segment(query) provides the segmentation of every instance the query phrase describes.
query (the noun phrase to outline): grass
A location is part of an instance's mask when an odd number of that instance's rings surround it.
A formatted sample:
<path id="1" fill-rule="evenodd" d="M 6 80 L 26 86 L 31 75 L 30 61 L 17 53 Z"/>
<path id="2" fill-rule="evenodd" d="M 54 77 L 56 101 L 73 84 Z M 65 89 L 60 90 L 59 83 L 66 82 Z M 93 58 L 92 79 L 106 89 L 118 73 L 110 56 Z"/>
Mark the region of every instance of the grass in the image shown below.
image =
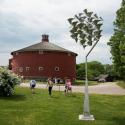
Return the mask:
<path id="1" fill-rule="evenodd" d="M 121 81 L 117 82 L 117 84 L 118 85 L 123 88 L 125 89 L 125 82 L 124 81 Z"/>
<path id="2" fill-rule="evenodd" d="M 74 85 L 85 85 L 85 80 L 75 80 Z M 88 81 L 89 86 L 100 84 L 96 81 Z"/>
<path id="3" fill-rule="evenodd" d="M 96 121 L 82 121 L 78 120 L 78 115 L 82 113 L 83 107 L 83 95 L 81 94 L 74 93 L 66 96 L 61 92 L 57 92 L 53 91 L 53 96 L 51 97 L 48 96 L 48 92 L 45 90 L 36 89 L 36 94 L 31 94 L 31 91 L 27 88 L 16 88 L 16 91 L 14 96 L 10 97 L 0 97 L 0 124 L 3 125 L 125 125 L 125 96 L 121 96 L 101 95 L 90 95 L 91 112 L 95 117 Z"/>

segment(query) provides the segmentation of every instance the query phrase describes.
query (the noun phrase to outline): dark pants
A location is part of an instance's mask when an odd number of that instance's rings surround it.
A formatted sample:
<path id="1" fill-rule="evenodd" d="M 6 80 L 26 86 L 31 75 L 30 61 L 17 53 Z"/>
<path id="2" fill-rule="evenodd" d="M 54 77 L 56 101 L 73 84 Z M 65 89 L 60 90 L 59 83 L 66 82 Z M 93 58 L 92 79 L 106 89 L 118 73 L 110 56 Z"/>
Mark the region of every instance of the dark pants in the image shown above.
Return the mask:
<path id="1" fill-rule="evenodd" d="M 51 95 L 52 87 L 49 87 L 49 95 Z"/>

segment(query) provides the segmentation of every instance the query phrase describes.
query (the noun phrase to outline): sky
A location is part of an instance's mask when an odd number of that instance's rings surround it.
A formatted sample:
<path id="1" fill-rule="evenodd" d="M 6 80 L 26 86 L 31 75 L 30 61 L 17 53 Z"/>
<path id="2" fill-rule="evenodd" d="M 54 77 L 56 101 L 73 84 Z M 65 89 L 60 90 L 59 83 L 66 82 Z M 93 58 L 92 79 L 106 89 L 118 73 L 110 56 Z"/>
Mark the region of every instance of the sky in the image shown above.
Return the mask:
<path id="1" fill-rule="evenodd" d="M 64 48 L 77 53 L 78 55 L 76 59 L 77 64 L 79 63 L 83 63 L 84 61 L 85 54 L 89 51 L 90 47 L 87 47 L 84 51 L 83 49 L 80 45 L 73 40 L 70 36 L 69 29 L 70 31 L 70 26 L 67 20 L 69 18 L 81 12 L 85 9 L 86 9 L 87 7 L 88 11 L 92 11 L 98 15 L 99 16 L 103 18 L 103 25 L 102 30 L 103 30 L 101 39 L 90 55 L 89 54 L 88 60 L 91 61 L 95 60 L 100 62 L 104 64 L 111 64 L 112 62 L 111 58 L 110 49 L 107 43 L 113 33 L 113 22 L 115 19 L 116 15 L 116 11 L 120 8 L 121 4 L 121 0 L 0 0 L 0 65 L 8 65 L 8 62 L 9 58 L 12 58 L 10 52 L 26 47 L 33 44 L 39 43 L 41 40 L 41 35 L 44 34 L 48 34 L 49 36 L 49 41 Z"/>

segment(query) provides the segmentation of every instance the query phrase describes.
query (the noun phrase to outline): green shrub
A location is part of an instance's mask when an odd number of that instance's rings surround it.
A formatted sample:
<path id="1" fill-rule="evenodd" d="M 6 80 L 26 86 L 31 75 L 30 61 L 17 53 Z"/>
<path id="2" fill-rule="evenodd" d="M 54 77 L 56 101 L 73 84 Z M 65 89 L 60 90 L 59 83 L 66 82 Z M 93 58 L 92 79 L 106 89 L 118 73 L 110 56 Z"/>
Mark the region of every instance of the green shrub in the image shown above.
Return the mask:
<path id="1" fill-rule="evenodd" d="M 21 79 L 20 76 L 18 76 L 5 68 L 1 68 L 0 66 L 0 96 L 9 96 L 13 95 L 14 91 L 14 89 L 15 85 L 16 85 L 21 83 Z"/>

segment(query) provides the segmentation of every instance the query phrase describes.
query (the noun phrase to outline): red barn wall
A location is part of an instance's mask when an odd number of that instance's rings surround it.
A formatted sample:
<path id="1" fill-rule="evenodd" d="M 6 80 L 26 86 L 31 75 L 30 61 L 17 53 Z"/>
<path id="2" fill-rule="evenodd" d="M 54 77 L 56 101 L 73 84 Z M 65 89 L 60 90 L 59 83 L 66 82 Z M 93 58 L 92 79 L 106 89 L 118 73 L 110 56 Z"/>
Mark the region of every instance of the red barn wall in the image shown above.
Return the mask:
<path id="1" fill-rule="evenodd" d="M 76 56 L 74 54 L 61 52 L 43 52 L 43 54 L 39 54 L 39 52 L 24 52 L 22 53 L 15 54 L 14 53 L 13 58 L 11 62 L 12 66 L 13 73 L 14 72 L 25 77 L 58 77 L 64 79 L 66 77 L 68 77 L 73 80 L 74 79 L 76 78 Z M 59 71 L 55 71 L 55 67 L 59 67 Z M 26 71 L 26 67 L 30 67 L 29 71 Z M 43 67 L 43 70 L 39 71 L 39 67 Z M 23 70 L 21 71 L 19 71 L 19 67 L 20 69 L 22 66 Z"/>

